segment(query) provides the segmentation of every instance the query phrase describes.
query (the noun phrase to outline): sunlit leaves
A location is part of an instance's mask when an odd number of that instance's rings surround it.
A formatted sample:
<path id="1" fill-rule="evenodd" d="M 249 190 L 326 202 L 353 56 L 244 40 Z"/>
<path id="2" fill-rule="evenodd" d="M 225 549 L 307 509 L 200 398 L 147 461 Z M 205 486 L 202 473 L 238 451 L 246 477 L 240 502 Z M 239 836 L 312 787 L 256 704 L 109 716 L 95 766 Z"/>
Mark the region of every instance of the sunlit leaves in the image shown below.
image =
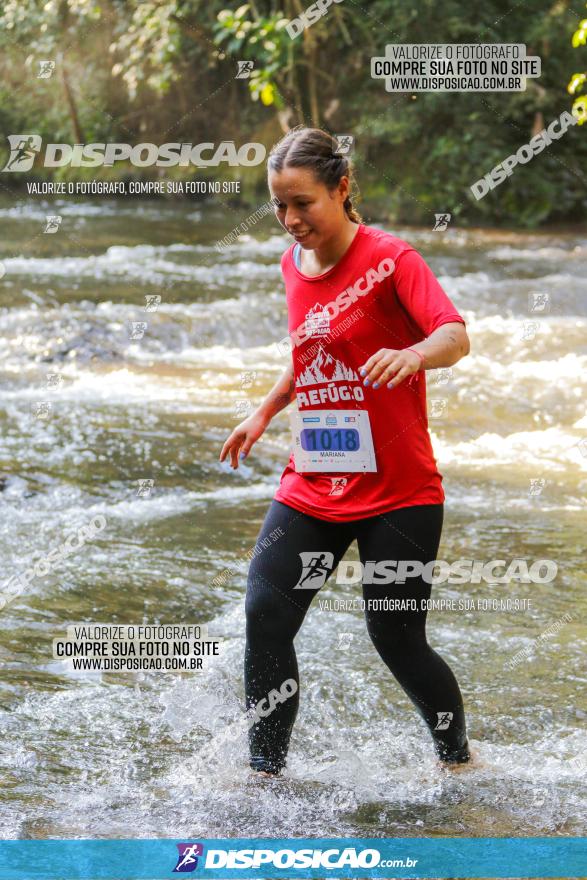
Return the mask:
<path id="1" fill-rule="evenodd" d="M 582 96 L 573 102 L 572 110 L 573 114 L 578 117 L 578 124 L 581 125 L 585 124 L 587 121 L 587 96 Z"/>
<path id="2" fill-rule="evenodd" d="M 289 20 L 278 13 L 268 17 L 253 17 L 249 4 L 244 4 L 234 11 L 225 9 L 218 13 L 214 36 L 215 44 L 222 45 L 226 53 L 239 60 L 254 60 L 254 69 L 248 81 L 249 89 L 252 99 L 268 107 L 272 105 L 280 109 L 283 105 L 279 92 L 278 76 L 288 68 L 288 53 L 291 48 L 291 40 L 284 29 Z"/>
<path id="3" fill-rule="evenodd" d="M 582 91 L 584 85 L 587 80 L 587 72 L 580 72 L 572 75 L 571 79 L 567 86 L 567 90 L 572 96 Z M 579 117 L 578 125 L 583 125 L 587 120 L 587 96 L 580 96 L 574 102 L 572 106 L 572 112 Z M 579 24 L 578 28 L 574 33 L 572 37 L 572 44 L 575 49 L 585 45 L 587 41 L 587 19 L 583 19 Z"/>
<path id="4" fill-rule="evenodd" d="M 129 25 L 110 46 L 111 53 L 118 56 L 119 60 L 112 67 L 112 75 L 121 75 L 125 83 L 131 99 L 136 96 L 139 84 L 143 79 L 151 89 L 165 93 L 178 75 L 176 62 L 181 43 L 179 28 L 173 17 L 177 4 L 173 2 L 161 3 L 153 2 L 144 2 L 136 5 Z"/>
<path id="5" fill-rule="evenodd" d="M 585 44 L 587 40 L 587 19 L 585 19 L 580 22 L 579 28 L 574 33 L 572 37 L 572 44 L 574 48 L 578 47 Z"/>
<path id="6" fill-rule="evenodd" d="M 587 74 L 583 73 L 575 73 L 569 83 L 567 89 L 570 94 L 575 94 L 581 87 L 587 79 Z"/>

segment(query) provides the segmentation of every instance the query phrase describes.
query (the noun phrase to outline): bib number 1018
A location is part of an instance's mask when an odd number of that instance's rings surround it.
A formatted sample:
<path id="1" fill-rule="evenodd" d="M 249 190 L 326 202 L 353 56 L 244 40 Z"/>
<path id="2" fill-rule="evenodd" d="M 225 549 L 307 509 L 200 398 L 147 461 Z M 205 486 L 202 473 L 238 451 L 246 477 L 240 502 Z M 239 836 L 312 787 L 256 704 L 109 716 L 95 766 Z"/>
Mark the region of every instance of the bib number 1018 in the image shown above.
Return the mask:
<path id="1" fill-rule="evenodd" d="M 324 410 L 311 409 L 290 412 L 295 470 L 300 473 L 372 473 L 377 471 L 369 414 L 367 410 Z"/>
<path id="2" fill-rule="evenodd" d="M 321 428 L 317 429 L 304 429 L 300 432 L 300 436 L 302 448 L 306 451 L 346 451 L 350 452 L 359 450 L 360 446 L 360 437 L 359 432 L 355 429 L 336 429 Z"/>

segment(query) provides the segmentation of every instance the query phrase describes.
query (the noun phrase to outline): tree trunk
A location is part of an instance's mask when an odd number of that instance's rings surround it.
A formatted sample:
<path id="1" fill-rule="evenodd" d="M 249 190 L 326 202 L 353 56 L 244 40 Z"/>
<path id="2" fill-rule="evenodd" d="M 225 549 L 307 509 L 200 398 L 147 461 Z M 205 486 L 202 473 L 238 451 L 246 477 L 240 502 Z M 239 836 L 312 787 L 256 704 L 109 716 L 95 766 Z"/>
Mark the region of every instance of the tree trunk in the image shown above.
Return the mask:
<path id="1" fill-rule="evenodd" d="M 61 79 L 66 101 L 68 106 L 70 118 L 72 125 L 76 143 L 85 143 L 83 132 L 80 123 L 75 98 L 69 82 L 69 78 L 63 55 L 59 58 L 59 64 L 61 75 Z"/>
<path id="2" fill-rule="evenodd" d="M 307 54 L 308 62 L 307 74 L 308 78 L 308 87 L 312 125 L 315 127 L 320 127 L 320 113 L 317 90 L 317 85 L 315 68 L 316 50 L 315 42 L 312 40 Z M 304 36 L 308 33 L 306 29 Z"/>

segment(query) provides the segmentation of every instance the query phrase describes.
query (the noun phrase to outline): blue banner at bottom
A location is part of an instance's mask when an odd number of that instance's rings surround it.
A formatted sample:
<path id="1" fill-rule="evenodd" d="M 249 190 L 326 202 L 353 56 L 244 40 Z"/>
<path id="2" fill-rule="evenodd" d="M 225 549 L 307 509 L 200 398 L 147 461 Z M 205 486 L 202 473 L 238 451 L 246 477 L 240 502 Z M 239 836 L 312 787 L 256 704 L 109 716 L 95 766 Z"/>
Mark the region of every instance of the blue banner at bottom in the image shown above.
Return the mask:
<path id="1" fill-rule="evenodd" d="M 59 840 L 0 840 L 0 880 L 67 880 L 109 878 L 113 880 L 144 880 L 190 875 L 197 880 L 237 878 L 332 878 L 336 880 L 355 878 L 582 878 L 587 876 L 587 838 L 551 838 L 266 838 L 221 839 Z"/>

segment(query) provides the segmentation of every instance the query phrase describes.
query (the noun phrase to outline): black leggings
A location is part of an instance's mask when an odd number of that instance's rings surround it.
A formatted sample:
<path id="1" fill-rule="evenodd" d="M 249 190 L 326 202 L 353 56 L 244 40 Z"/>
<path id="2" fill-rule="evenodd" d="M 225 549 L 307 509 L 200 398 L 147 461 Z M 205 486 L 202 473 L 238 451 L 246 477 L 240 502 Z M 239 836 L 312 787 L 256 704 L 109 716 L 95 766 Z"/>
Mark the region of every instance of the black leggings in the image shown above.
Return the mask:
<path id="1" fill-rule="evenodd" d="M 299 684 L 297 661 L 293 642 L 312 600 L 322 584 L 320 578 L 314 581 L 318 588 L 294 589 L 304 574 L 301 553 L 310 553 L 312 559 L 329 563 L 327 555 L 320 560 L 321 554 L 332 554 L 331 571 L 337 566 L 352 541 L 357 540 L 361 562 L 388 560 L 416 560 L 425 564 L 436 559 L 443 522 L 443 504 L 406 507 L 383 514 L 350 522 L 335 523 L 312 517 L 274 500 L 270 507 L 258 538 L 257 553 L 250 565 L 246 598 L 245 694 L 247 710 L 261 702 L 265 715 L 249 727 L 250 767 L 275 773 L 283 769 L 299 702 L 299 692 L 279 702 L 267 699 L 272 688 L 278 691 L 286 680 L 293 679 Z M 425 627 L 427 611 L 420 608 L 420 600 L 430 598 L 431 585 L 420 577 L 407 577 L 405 584 L 362 584 L 367 628 L 376 650 L 418 710 L 429 728 L 437 754 L 443 761 L 461 763 L 470 759 L 462 697 L 455 677 L 449 666 L 427 642 Z M 416 599 L 418 610 L 372 610 L 368 600 L 386 599 Z"/>

